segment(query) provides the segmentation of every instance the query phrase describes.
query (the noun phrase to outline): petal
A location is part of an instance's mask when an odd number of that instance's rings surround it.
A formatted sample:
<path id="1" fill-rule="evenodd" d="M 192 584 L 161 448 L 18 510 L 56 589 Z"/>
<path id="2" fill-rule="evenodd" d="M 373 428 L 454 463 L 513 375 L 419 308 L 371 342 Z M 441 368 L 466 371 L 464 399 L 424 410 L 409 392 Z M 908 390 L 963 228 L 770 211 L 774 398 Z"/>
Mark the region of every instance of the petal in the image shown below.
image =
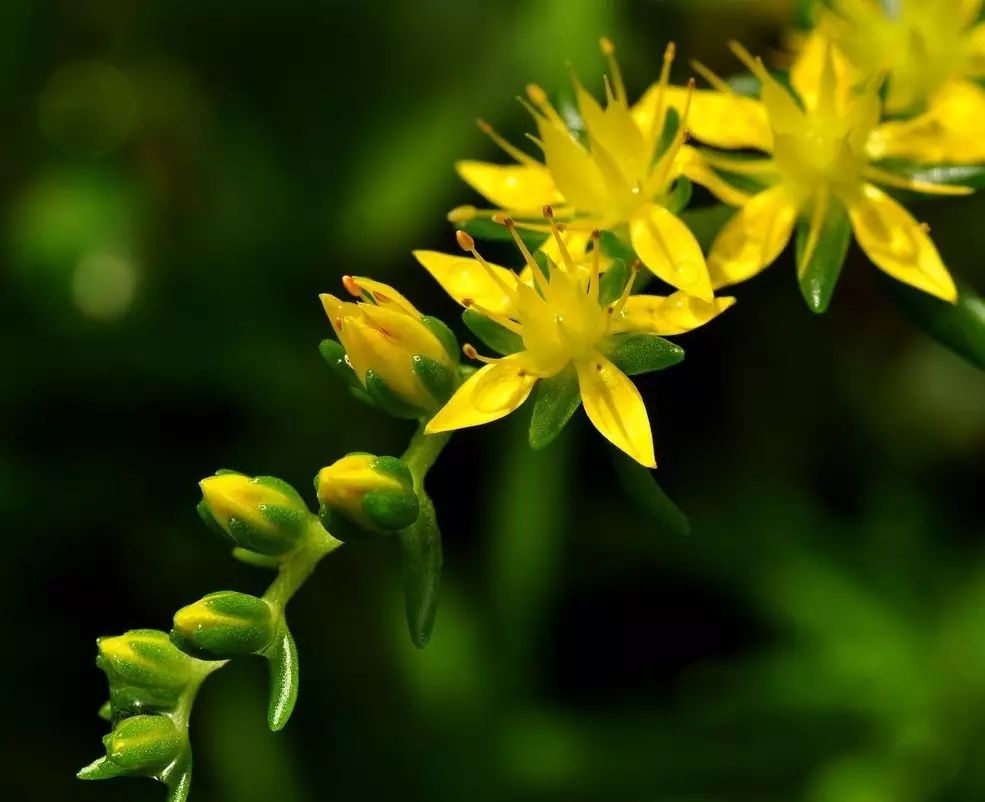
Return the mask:
<path id="1" fill-rule="evenodd" d="M 391 286 L 369 278 L 358 276 L 351 276 L 350 281 L 366 294 L 370 294 L 379 306 L 395 308 L 420 319 L 421 314 L 408 299 Z"/>
<path id="2" fill-rule="evenodd" d="M 741 206 L 750 199 L 748 195 L 730 184 L 716 173 L 709 165 L 698 150 L 685 144 L 680 150 L 675 160 L 674 168 L 678 175 L 683 175 L 707 189 L 720 200 L 730 205 Z"/>
<path id="3" fill-rule="evenodd" d="M 455 166 L 461 178 L 498 208 L 539 214 L 544 205 L 560 202 L 561 196 L 547 167 L 528 165 L 501 165 L 478 161 L 458 161 Z"/>
<path id="4" fill-rule="evenodd" d="M 653 204 L 647 204 L 630 221 L 630 235 L 633 248 L 646 266 L 657 276 L 668 283 L 710 302 L 714 298 L 707 266 L 699 244 L 685 223 L 663 207 Z"/>
<path id="5" fill-rule="evenodd" d="M 956 302 L 957 290 L 932 241 L 922 226 L 898 203 L 872 184 L 866 184 L 861 192 L 849 205 L 849 213 L 856 239 L 869 258 L 883 271 L 900 281 L 949 302 Z"/>
<path id="6" fill-rule="evenodd" d="M 499 282 L 474 258 L 453 255 L 427 250 L 417 250 L 412 253 L 418 261 L 453 299 L 464 306 L 471 305 L 465 303 L 466 298 L 481 307 L 494 313 L 508 315 L 513 312 L 515 302 L 507 290 L 515 288 L 518 279 L 512 271 L 500 266 L 489 264 L 492 273 L 498 278 Z"/>
<path id="7" fill-rule="evenodd" d="M 679 290 L 670 296 L 642 295 L 630 295 L 622 311 L 612 323 L 610 330 L 614 333 L 627 332 L 647 332 L 665 336 L 684 333 L 703 325 L 716 317 L 735 303 L 735 297 L 716 297 L 713 302 L 709 303 Z"/>
<path id="8" fill-rule="evenodd" d="M 694 90 L 688 123 L 688 128 L 696 139 L 711 145 L 724 148 L 753 148 L 770 152 L 772 148 L 772 135 L 764 105 L 755 99 L 708 90 Z M 659 84 L 654 84 L 632 110 L 640 130 L 649 131 L 659 100 Z M 687 92 L 686 88 L 667 86 L 666 104 L 681 114 L 686 102 Z"/>
<path id="9" fill-rule="evenodd" d="M 946 85 L 936 94 L 927 111 L 909 119 L 883 123 L 873 130 L 866 144 L 866 149 L 871 159 L 900 158 L 929 163 L 973 163 L 985 161 L 985 90 L 970 81 L 955 81 Z"/>
<path id="10" fill-rule="evenodd" d="M 600 353 L 596 351 L 576 363 L 580 391 L 584 407 L 589 418 L 601 434 L 618 448 L 646 467 L 656 468 L 650 425 L 646 409 L 639 391 L 626 375 Z"/>
<path id="11" fill-rule="evenodd" d="M 483 367 L 466 380 L 445 405 L 428 423 L 425 431 L 429 434 L 460 429 L 492 422 L 505 416 L 519 407 L 529 395 L 537 378 L 528 371 L 529 359 L 524 351 L 504 358 Z"/>
<path id="12" fill-rule="evenodd" d="M 837 108 L 845 108 L 850 98 L 852 87 L 859 77 L 841 51 L 832 45 L 831 40 L 816 28 L 803 42 L 800 50 L 789 72 L 790 82 L 808 109 L 817 109 L 819 91 L 822 83 L 828 49 L 830 48 L 836 81 Z"/>
<path id="13" fill-rule="evenodd" d="M 566 201 L 581 210 L 596 212 L 604 210 L 607 196 L 605 182 L 597 165 L 588 152 L 573 138 L 569 132 L 542 118 L 538 118 L 538 127 L 546 164 L 559 190 Z"/>
<path id="14" fill-rule="evenodd" d="M 798 212 L 798 203 L 782 184 L 758 193 L 728 221 L 716 238 L 708 257 L 708 265 L 714 288 L 725 286 L 743 281 L 755 275 L 775 260 L 789 241 Z"/>

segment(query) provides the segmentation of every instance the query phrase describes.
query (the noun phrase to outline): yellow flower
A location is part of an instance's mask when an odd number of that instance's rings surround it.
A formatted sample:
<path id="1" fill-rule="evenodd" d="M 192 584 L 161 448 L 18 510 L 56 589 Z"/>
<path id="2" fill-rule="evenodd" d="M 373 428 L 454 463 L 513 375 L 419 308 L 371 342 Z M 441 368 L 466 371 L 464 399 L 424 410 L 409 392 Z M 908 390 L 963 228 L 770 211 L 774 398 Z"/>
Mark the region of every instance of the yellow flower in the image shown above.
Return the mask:
<path id="1" fill-rule="evenodd" d="M 867 147 L 872 158 L 898 158 L 926 162 L 971 163 L 985 161 L 985 90 L 977 82 L 985 76 L 985 23 L 977 23 L 983 0 L 899 0 L 891 6 L 877 0 L 831 0 L 830 9 L 821 11 L 816 29 L 807 39 L 806 48 L 823 47 L 823 41 L 832 41 L 857 83 L 886 77 L 885 112 L 890 117 L 905 117 L 874 130 Z"/>
<path id="2" fill-rule="evenodd" d="M 470 235 L 458 231 L 459 244 L 472 258 L 427 251 L 415 251 L 415 256 L 456 301 L 493 321 L 520 338 L 523 349 L 499 359 L 480 357 L 472 346 L 465 345 L 466 356 L 485 362 L 426 425 L 428 434 L 483 424 L 502 418 L 521 406 L 538 382 L 571 370 L 577 378 L 578 392 L 590 420 L 609 441 L 645 466 L 656 467 L 651 432 L 646 410 L 638 390 L 614 361 L 614 352 L 632 333 L 675 334 L 693 329 L 717 316 L 735 301 L 731 298 L 717 298 L 710 304 L 680 291 L 669 297 L 630 294 L 633 282 L 630 277 L 618 298 L 607 303 L 600 296 L 600 254 L 597 231 L 592 233 L 593 247 L 587 260 L 571 253 L 562 236 L 562 229 L 549 207 L 544 210 L 559 253 L 559 262 L 547 257 L 545 272 L 537 265 L 509 217 L 505 221 L 528 266 L 522 277 L 510 270 L 487 262 L 478 252 Z"/>
<path id="3" fill-rule="evenodd" d="M 537 215 L 545 205 L 551 205 L 572 231 L 610 230 L 629 240 L 640 259 L 653 273 L 671 285 L 711 303 L 714 297 L 702 251 L 688 227 L 667 208 L 675 182 L 684 176 L 708 187 L 728 203 L 740 203 L 745 196 L 722 180 L 705 165 L 697 151 L 686 145 L 688 109 L 683 103 L 682 118 L 671 141 L 662 147 L 661 140 L 670 106 L 665 100 L 670 65 L 675 53 L 672 45 L 667 48 L 660 80 L 648 94 L 646 107 L 631 109 L 611 41 L 602 38 L 601 47 L 609 62 L 604 109 L 573 75 L 574 88 L 587 144 L 582 143 L 539 86 L 527 86 L 528 107 L 537 125 L 538 135 L 529 137 L 543 152 L 543 163 L 513 146 L 481 119 L 478 126 L 517 163 L 509 166 L 476 161 L 460 161 L 455 167 L 463 179 L 498 208 L 482 211 L 469 207 L 468 214 L 492 215 L 505 212 L 518 220 L 517 226 L 546 231 L 545 226 L 522 222 Z M 452 221 L 462 221 L 463 209 L 453 211 Z"/>
<path id="4" fill-rule="evenodd" d="M 447 397 L 453 387 L 455 363 L 442 336 L 446 329 L 440 321 L 423 316 L 406 298 L 389 286 L 366 278 L 345 276 L 342 284 L 350 294 L 362 300 L 355 302 L 344 302 L 329 293 L 320 295 L 324 309 L 345 352 L 345 361 L 372 398 L 386 408 L 395 404 L 422 415 L 438 407 Z"/>
<path id="5" fill-rule="evenodd" d="M 800 100 L 773 78 L 758 59 L 753 59 L 740 45 L 732 44 L 733 50 L 762 83 L 761 99 L 756 105 L 728 94 L 723 84 L 719 102 L 725 107 L 733 103 L 735 127 L 725 132 L 706 125 L 701 134 L 710 145 L 759 148 L 772 156 L 767 159 L 736 159 L 706 153 L 705 158 L 717 168 L 758 178 L 769 186 L 751 198 L 720 232 L 707 258 L 715 288 L 747 280 L 773 262 L 785 248 L 800 217 L 809 223 L 797 268 L 802 273 L 811 261 L 826 222 L 846 212 L 856 239 L 873 263 L 892 277 L 947 301 L 956 301 L 956 288 L 925 228 L 877 185 L 948 195 L 969 194 L 970 189 L 917 181 L 872 164 L 867 144 L 879 130 L 880 98 L 875 83 L 853 88 L 849 71 L 830 46 L 806 48 L 790 73 L 791 83 Z"/>

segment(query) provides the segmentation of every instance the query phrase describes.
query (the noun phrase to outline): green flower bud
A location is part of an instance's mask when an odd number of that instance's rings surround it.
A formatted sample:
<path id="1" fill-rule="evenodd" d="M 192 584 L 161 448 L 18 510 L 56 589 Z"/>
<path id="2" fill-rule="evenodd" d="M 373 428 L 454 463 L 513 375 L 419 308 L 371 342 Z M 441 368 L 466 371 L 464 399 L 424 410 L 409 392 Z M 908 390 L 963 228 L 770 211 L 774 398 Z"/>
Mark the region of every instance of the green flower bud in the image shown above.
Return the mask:
<path id="1" fill-rule="evenodd" d="M 80 771 L 78 775 L 80 779 L 95 780 L 127 775 L 158 777 L 176 761 L 185 750 L 186 741 L 171 718 L 161 715 L 139 715 L 122 720 L 111 733 L 103 738 L 106 755 Z"/>
<path id="2" fill-rule="evenodd" d="M 276 624 L 273 610 L 268 602 L 254 596 L 233 591 L 220 591 L 208 595 L 175 613 L 171 641 L 183 652 L 202 659 L 225 659 L 259 652 L 269 645 L 275 636 Z"/>
<path id="3" fill-rule="evenodd" d="M 416 521 L 419 513 L 419 502 L 413 486 L 413 478 L 407 465 L 399 458 L 361 453 L 353 453 L 320 470 L 315 482 L 323 519 L 330 517 L 332 511 L 340 513 L 345 519 L 373 533 L 391 532 L 406 528 Z"/>
<path id="4" fill-rule="evenodd" d="M 199 482 L 204 497 L 198 507 L 199 513 L 206 522 L 226 534 L 241 548 L 264 555 L 277 556 L 290 552 L 304 533 L 312 515 L 300 495 L 288 484 L 273 477 L 251 477 L 231 471 L 221 471 Z"/>
<path id="5" fill-rule="evenodd" d="M 193 672 L 193 660 L 174 646 L 165 632 L 146 629 L 131 631 L 119 636 L 99 638 L 97 642 L 98 649 L 97 666 L 105 672 L 110 682 L 111 705 L 114 711 L 137 711 L 147 708 L 171 709 L 177 704 Z"/>

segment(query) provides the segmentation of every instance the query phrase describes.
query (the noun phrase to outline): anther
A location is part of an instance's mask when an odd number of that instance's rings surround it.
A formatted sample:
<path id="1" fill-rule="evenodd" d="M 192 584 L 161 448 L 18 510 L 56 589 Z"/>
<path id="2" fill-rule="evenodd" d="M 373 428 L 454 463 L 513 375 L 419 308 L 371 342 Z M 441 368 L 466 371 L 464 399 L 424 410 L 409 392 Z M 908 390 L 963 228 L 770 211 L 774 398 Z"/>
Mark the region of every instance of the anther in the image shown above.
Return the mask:
<path id="1" fill-rule="evenodd" d="M 546 103 L 548 99 L 546 93 L 538 84 L 531 83 L 526 86 L 527 96 L 534 105 L 540 106 Z"/>
<path id="2" fill-rule="evenodd" d="M 463 354 L 469 359 L 473 360 L 477 360 L 479 356 L 477 351 L 474 346 L 469 343 L 465 343 L 462 347 Z"/>
<path id="3" fill-rule="evenodd" d="M 448 221 L 453 223 L 466 222 L 474 219 L 477 215 L 478 211 L 474 205 L 463 205 L 455 208 L 448 212 L 447 217 Z"/>
<path id="4" fill-rule="evenodd" d="M 601 51 L 604 55 L 609 56 L 615 54 L 615 48 L 614 44 L 608 36 L 602 36 L 599 43 Z"/>
<path id="5" fill-rule="evenodd" d="M 482 118 L 477 118 L 476 121 L 477 126 L 483 133 L 488 134 L 492 132 L 493 130 L 492 126 L 486 121 Z"/>
<path id="6" fill-rule="evenodd" d="M 494 221 L 504 226 L 509 229 L 513 228 L 515 225 L 513 218 L 507 215 L 501 215 L 492 217 Z"/>
<path id="7" fill-rule="evenodd" d="M 599 229 L 593 229 L 590 235 L 593 240 L 597 241 L 600 239 L 601 233 Z"/>
<path id="8" fill-rule="evenodd" d="M 544 217 L 550 220 L 554 219 L 554 213 L 552 207 L 549 205 L 545 205 L 542 210 L 542 213 Z"/>
<path id="9" fill-rule="evenodd" d="M 475 249 L 475 242 L 472 236 L 463 230 L 459 229 L 455 234 L 458 245 L 465 251 L 470 252 Z"/>

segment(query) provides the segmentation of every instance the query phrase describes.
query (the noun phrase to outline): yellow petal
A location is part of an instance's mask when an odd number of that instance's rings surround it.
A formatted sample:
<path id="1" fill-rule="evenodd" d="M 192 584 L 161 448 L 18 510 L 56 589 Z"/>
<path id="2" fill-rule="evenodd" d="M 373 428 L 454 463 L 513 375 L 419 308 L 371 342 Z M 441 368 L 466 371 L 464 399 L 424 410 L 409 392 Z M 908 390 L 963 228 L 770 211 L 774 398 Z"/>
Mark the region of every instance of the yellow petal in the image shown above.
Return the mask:
<path id="1" fill-rule="evenodd" d="M 869 258 L 882 270 L 896 279 L 949 302 L 957 301 L 957 290 L 932 241 L 922 226 L 898 203 L 873 185 L 867 183 L 861 192 L 849 205 L 849 212 L 856 239 Z"/>
<path id="2" fill-rule="evenodd" d="M 557 187 L 566 201 L 581 210 L 599 213 L 605 209 L 607 196 L 605 183 L 597 165 L 588 152 L 565 130 L 542 118 L 538 118 L 538 127 L 547 167 L 550 171 Z"/>
<path id="3" fill-rule="evenodd" d="M 827 53 L 830 47 L 836 81 L 838 108 L 843 108 L 847 105 L 853 85 L 859 77 L 841 51 L 832 45 L 830 39 L 821 32 L 816 29 L 806 37 L 790 70 L 790 81 L 808 109 L 816 109 L 818 105 L 819 93 L 823 78 Z"/>
<path id="4" fill-rule="evenodd" d="M 703 325 L 716 317 L 735 303 L 735 297 L 716 297 L 711 304 L 681 291 L 669 296 L 643 295 L 630 295 L 622 311 L 612 322 L 611 329 L 612 333 L 629 332 L 646 332 L 666 336 L 684 333 Z"/>
<path id="5" fill-rule="evenodd" d="M 968 58 L 967 68 L 970 76 L 977 78 L 985 77 L 985 21 L 975 26 L 970 32 L 969 43 L 970 52 Z"/>
<path id="6" fill-rule="evenodd" d="M 516 288 L 517 278 L 512 271 L 500 266 L 488 264 L 496 279 L 472 257 L 457 256 L 429 250 L 417 250 L 412 253 L 418 261 L 454 300 L 467 307 L 466 299 L 481 307 L 497 314 L 510 314 L 513 310 L 513 298 L 507 290 Z"/>
<path id="7" fill-rule="evenodd" d="M 529 372 L 529 357 L 522 352 L 504 358 L 485 366 L 469 377 L 466 381 L 428 423 L 425 431 L 429 434 L 460 429 L 492 422 L 505 416 L 519 407 L 528 397 L 537 378 Z"/>
<path id="8" fill-rule="evenodd" d="M 351 280 L 360 290 L 371 295 L 379 306 L 395 308 L 417 318 L 422 316 L 410 301 L 391 286 L 375 280 L 359 276 L 352 276 Z"/>
<path id="9" fill-rule="evenodd" d="M 873 130 L 866 145 L 867 154 L 873 159 L 899 158 L 931 163 L 972 163 L 985 161 L 985 90 L 970 81 L 955 81 L 947 84 L 936 94 L 927 111 L 909 119 L 883 123 Z"/>
<path id="10" fill-rule="evenodd" d="M 547 167 L 528 165 L 501 165 L 478 161 L 458 161 L 455 166 L 461 178 L 498 208 L 539 214 L 544 205 L 558 203 L 562 198 Z"/>
<path id="11" fill-rule="evenodd" d="M 707 189 L 720 200 L 730 205 L 739 206 L 743 205 L 750 198 L 747 194 L 734 187 L 716 173 L 696 149 L 685 145 L 680 150 L 675 160 L 674 168 L 676 173 L 684 176 Z"/>
<path id="12" fill-rule="evenodd" d="M 775 260 L 789 241 L 798 212 L 798 204 L 782 184 L 758 193 L 728 221 L 715 240 L 708 257 L 708 264 L 713 286 L 717 288 L 741 282 L 755 275 Z"/>
<path id="13" fill-rule="evenodd" d="M 710 90 L 699 89 L 694 91 L 687 127 L 695 138 L 710 145 L 723 148 L 753 148 L 770 152 L 772 148 L 772 135 L 767 115 L 762 103 L 754 99 Z M 649 131 L 658 104 L 659 84 L 654 84 L 633 109 L 634 118 L 642 131 Z M 667 86 L 666 91 L 667 104 L 681 114 L 686 102 L 687 92 L 686 88 Z"/>
<path id="14" fill-rule="evenodd" d="M 605 109 L 576 80 L 575 87 L 579 110 L 590 138 L 600 145 L 614 159 L 621 174 L 632 181 L 641 178 L 645 172 L 650 155 L 648 146 L 629 109 L 614 99 L 610 100 Z M 596 147 L 593 143 L 593 154 Z"/>
<path id="15" fill-rule="evenodd" d="M 639 391 L 626 375 L 597 351 L 576 362 L 580 393 L 587 415 L 599 432 L 614 445 L 648 468 L 656 468 L 650 425 L 646 409 Z"/>
<path id="16" fill-rule="evenodd" d="M 654 204 L 648 204 L 641 209 L 630 222 L 630 236 L 633 247 L 640 259 L 655 275 L 675 287 L 710 302 L 714 299 L 707 266 L 699 244 L 685 224 L 665 208 Z"/>

